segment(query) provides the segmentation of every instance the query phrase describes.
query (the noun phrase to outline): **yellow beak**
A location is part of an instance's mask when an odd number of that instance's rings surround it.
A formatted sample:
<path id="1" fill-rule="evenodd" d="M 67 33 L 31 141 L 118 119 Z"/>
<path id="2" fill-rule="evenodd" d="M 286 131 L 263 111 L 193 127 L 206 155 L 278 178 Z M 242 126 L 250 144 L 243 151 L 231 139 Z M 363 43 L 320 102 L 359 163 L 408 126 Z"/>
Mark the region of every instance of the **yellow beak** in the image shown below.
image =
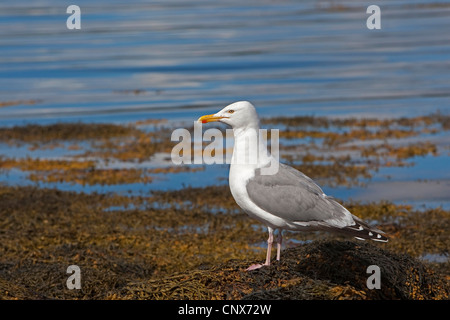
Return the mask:
<path id="1" fill-rule="evenodd" d="M 227 117 L 220 116 L 216 116 L 213 114 L 209 115 L 205 115 L 199 118 L 197 121 L 203 123 L 214 122 L 219 121 L 224 118 L 226 118 Z"/>

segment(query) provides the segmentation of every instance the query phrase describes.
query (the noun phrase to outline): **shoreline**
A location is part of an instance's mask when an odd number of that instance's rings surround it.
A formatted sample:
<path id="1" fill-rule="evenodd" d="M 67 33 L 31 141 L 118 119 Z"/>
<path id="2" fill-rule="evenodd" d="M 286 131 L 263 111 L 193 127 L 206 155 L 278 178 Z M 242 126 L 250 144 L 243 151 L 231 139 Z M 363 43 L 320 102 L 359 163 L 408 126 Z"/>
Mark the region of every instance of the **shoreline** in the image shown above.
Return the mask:
<path id="1" fill-rule="evenodd" d="M 390 242 L 382 245 L 356 241 L 325 233 L 285 233 L 286 245 L 281 255 L 287 259 L 257 273 L 244 273 L 245 265 L 262 260 L 265 250 L 263 243 L 267 236 L 263 227 L 243 213 L 233 201 L 226 181 L 227 171 L 225 166 L 183 166 L 177 168 L 165 163 L 164 156 L 176 143 L 170 141 L 171 126 L 151 120 L 134 125 L 68 124 L 26 127 L 2 128 L 0 173 L 3 177 L 0 188 L 0 298 L 7 299 L 243 299 L 448 299 L 450 271 L 447 234 L 450 211 L 439 207 L 418 208 L 405 203 L 394 203 L 387 201 L 353 201 L 345 197 L 341 201 L 354 214 L 373 223 L 390 236 Z M 345 121 L 340 130 L 328 126 L 326 140 L 320 131 L 325 119 L 319 119 L 313 128 L 304 126 L 305 117 L 285 128 L 296 139 L 282 138 L 282 159 L 292 162 L 331 190 L 367 190 L 377 183 L 396 184 L 395 173 L 425 167 L 421 164 L 448 156 L 448 149 L 427 139 L 438 134 L 445 137 L 449 132 L 439 119 L 434 122 L 416 118 L 394 125 Z M 393 289 L 380 296 L 364 287 L 367 272 L 356 278 L 342 272 L 367 262 L 360 254 L 363 249 L 379 258 L 388 256 L 399 263 L 398 268 L 403 271 L 401 261 L 408 261 L 412 269 L 407 269 L 399 282 L 389 280 Z M 316 249 L 323 246 L 345 251 L 350 258 L 337 265 L 333 256 L 323 257 L 315 262 L 316 272 L 323 272 L 325 279 L 312 278 L 307 268 Z M 66 268 L 71 265 L 78 265 L 82 273 L 82 290 L 68 290 Z M 363 143 L 369 141 L 376 144 L 381 134 L 390 136 L 394 132 L 401 132 L 394 144 L 383 140 L 375 149 Z M 418 183 L 446 181 L 445 174 L 428 179 L 416 179 Z M 351 156 L 343 157 L 333 153 L 351 151 Z M 12 180 L 14 174 L 22 175 L 22 183 Z M 386 178 L 383 170 L 391 171 L 395 178 Z M 193 178 L 200 182 L 198 186 L 188 184 Z M 74 190 L 61 190 L 65 184 Z M 263 281 L 271 276 L 270 285 Z M 152 164 L 155 155 L 161 156 Z M 347 283 L 338 280 L 347 277 Z"/>

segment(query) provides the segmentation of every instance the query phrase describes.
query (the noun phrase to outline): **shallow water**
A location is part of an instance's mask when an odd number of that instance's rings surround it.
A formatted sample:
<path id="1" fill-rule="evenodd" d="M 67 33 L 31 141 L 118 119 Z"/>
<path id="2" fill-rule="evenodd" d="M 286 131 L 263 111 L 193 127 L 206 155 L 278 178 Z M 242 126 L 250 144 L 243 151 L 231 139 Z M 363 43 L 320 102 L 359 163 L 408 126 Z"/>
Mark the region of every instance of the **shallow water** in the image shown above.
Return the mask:
<path id="1" fill-rule="evenodd" d="M 381 9 L 381 30 L 368 30 L 366 26 L 366 8 L 373 3 L 368 1 L 230 1 L 224 2 L 202 1 L 77 1 L 82 13 L 81 30 L 67 30 L 66 25 L 66 4 L 53 0 L 45 0 L 37 2 L 0 2 L 0 126 L 10 126 L 30 122 L 45 124 L 61 121 L 108 122 L 124 123 L 149 118 L 164 118 L 173 121 L 193 121 L 203 114 L 212 112 L 233 101 L 246 99 L 253 101 L 262 117 L 281 115 L 326 115 L 332 117 L 370 116 L 379 118 L 424 115 L 439 111 L 447 115 L 450 111 L 450 34 L 444 30 L 450 30 L 450 2 L 408 1 L 376 1 Z M 449 148 L 436 157 L 430 156 L 414 159 L 415 166 L 403 168 L 383 168 L 365 188 L 323 188 L 326 192 L 340 198 L 366 201 L 385 200 L 450 208 Z M 148 186 L 136 185 L 79 187 L 67 184 L 41 184 L 85 191 L 111 191 L 168 189 L 209 184 L 226 183 L 227 166 L 208 166 L 203 172 L 168 174 Z M 0 178 L 4 183 L 28 183 L 21 172 L 12 171 Z M 450 145 L 448 132 L 439 137 L 443 146 Z M 26 151 L 14 149 L 14 157 L 25 156 Z M 1 153 L 8 154 L 12 149 L 2 146 Z M 50 151 L 52 156 L 58 156 L 58 149 Z"/>

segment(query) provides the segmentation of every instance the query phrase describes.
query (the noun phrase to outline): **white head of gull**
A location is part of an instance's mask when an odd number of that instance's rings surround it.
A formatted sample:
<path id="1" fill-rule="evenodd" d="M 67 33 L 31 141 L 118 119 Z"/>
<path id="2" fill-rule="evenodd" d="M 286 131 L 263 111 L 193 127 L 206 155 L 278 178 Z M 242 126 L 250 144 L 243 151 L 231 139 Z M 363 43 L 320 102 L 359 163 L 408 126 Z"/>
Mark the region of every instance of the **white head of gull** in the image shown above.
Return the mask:
<path id="1" fill-rule="evenodd" d="M 387 240 L 382 231 L 372 227 L 351 213 L 334 199 L 326 195 L 314 181 L 296 169 L 281 163 L 268 153 L 267 146 L 258 139 L 259 131 L 259 120 L 255 107 L 248 101 L 239 101 L 227 106 L 215 114 L 202 116 L 197 121 L 204 123 L 219 121 L 232 127 L 235 140 L 229 175 L 229 184 L 231 192 L 237 204 L 249 215 L 267 226 L 269 235 L 266 259 L 264 264 L 254 264 L 246 270 L 251 270 L 270 265 L 274 230 L 278 230 L 276 259 L 280 261 L 282 238 L 282 230 L 307 231 L 323 230 L 347 234 L 361 240 L 370 239 L 376 241 L 386 242 Z M 277 171 L 270 174 L 264 174 L 264 169 L 273 163 L 277 163 Z M 247 161 L 252 159 L 257 161 Z"/>

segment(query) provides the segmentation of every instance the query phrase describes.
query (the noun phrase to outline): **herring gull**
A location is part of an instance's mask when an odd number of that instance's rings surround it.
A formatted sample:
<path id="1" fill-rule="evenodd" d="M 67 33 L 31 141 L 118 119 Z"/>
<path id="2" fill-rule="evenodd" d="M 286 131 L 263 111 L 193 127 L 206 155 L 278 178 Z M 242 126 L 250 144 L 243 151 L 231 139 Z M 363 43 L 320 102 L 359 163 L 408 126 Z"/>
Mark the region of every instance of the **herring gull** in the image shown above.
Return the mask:
<path id="1" fill-rule="evenodd" d="M 258 220 L 267 226 L 269 235 L 267 242 L 267 253 L 265 263 L 252 265 L 246 270 L 253 270 L 265 266 L 269 266 L 271 262 L 271 251 L 274 238 L 274 231 L 278 229 L 276 260 L 280 260 L 282 239 L 282 230 L 305 231 L 325 230 L 349 235 L 361 240 L 369 239 L 386 243 L 387 239 L 382 231 L 370 226 L 359 218 L 352 214 L 332 197 L 326 195 L 318 185 L 310 178 L 296 169 L 281 163 L 272 155 L 268 153 L 267 146 L 261 143 L 261 139 L 253 139 L 260 135 L 259 119 L 255 108 L 250 102 L 240 101 L 230 104 L 215 114 L 199 117 L 198 122 L 205 123 L 219 121 L 232 127 L 235 140 L 229 174 L 229 184 L 231 192 L 237 204 L 250 216 Z M 267 169 L 275 163 L 277 168 L 271 172 Z M 255 161 L 247 161 L 255 155 Z"/>

